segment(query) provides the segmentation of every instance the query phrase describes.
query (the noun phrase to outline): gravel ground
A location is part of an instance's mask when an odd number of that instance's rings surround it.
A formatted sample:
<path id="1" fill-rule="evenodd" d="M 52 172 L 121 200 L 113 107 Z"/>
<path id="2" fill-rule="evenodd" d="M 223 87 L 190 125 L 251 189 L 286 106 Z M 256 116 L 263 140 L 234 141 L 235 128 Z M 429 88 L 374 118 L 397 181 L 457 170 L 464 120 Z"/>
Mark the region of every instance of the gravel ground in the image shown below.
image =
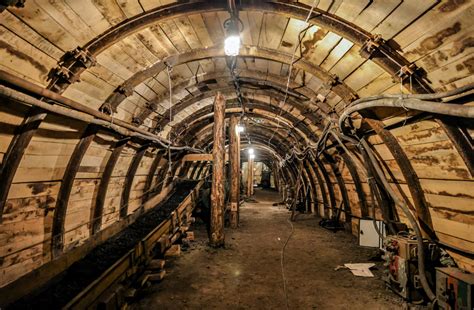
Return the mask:
<path id="1" fill-rule="evenodd" d="M 235 230 L 226 228 L 226 247 L 222 249 L 212 249 L 207 244 L 207 235 L 204 223 L 196 223 L 191 229 L 195 231 L 196 240 L 181 256 L 173 260 L 167 261 L 167 276 L 162 283 L 155 284 L 143 291 L 138 301 L 130 306 L 135 309 L 286 309 L 286 300 L 283 288 L 281 264 L 281 250 L 291 231 L 289 221 L 289 212 L 281 206 L 271 206 L 278 198 L 276 192 L 256 190 L 256 202 L 247 202 L 241 209 L 241 226 Z M 356 238 L 349 233 L 341 232 L 333 233 L 318 226 L 318 219 L 310 215 L 300 215 L 294 223 L 294 231 L 286 247 L 284 270 L 287 282 L 288 299 L 289 309 L 403 309 L 403 303 L 395 294 L 386 289 L 381 278 L 382 264 L 377 262 L 374 278 L 365 278 L 353 276 L 348 269 L 334 270 L 339 264 L 368 262 L 374 255 L 374 250 L 358 247 Z"/>

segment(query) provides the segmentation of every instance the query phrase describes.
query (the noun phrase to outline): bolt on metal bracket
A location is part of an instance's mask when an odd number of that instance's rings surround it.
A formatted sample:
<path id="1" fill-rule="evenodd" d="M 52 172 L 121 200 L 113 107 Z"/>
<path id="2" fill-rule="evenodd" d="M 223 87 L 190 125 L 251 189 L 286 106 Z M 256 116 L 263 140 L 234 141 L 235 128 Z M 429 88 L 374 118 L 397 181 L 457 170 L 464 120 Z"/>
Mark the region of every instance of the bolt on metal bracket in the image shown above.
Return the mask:
<path id="1" fill-rule="evenodd" d="M 359 51 L 359 53 L 363 58 L 370 59 L 376 51 L 378 51 L 382 45 L 383 45 L 387 42 L 381 37 L 383 36 L 376 34 L 378 35 L 375 35 L 370 38 L 364 43 Z"/>

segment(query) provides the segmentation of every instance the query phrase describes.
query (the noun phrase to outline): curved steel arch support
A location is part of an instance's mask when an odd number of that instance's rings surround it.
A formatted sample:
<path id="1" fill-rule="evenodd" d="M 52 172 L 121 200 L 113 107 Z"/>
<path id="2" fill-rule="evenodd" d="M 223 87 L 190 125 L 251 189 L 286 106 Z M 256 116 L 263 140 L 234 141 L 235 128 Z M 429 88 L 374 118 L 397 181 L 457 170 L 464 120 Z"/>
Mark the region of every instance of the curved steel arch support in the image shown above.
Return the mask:
<path id="1" fill-rule="evenodd" d="M 0 223 L 2 222 L 3 214 L 9 191 L 11 187 L 13 179 L 23 157 L 26 148 L 42 122 L 45 118 L 47 114 L 38 108 L 31 108 L 22 125 L 18 129 L 18 133 L 13 138 L 6 153 L 5 154 L 2 163 L 0 173 Z"/>
<path id="2" fill-rule="evenodd" d="M 142 147 L 137 151 L 132 160 L 126 174 L 125 181 L 121 196 L 120 209 L 119 213 L 121 218 L 125 218 L 128 214 L 129 199 L 132 186 L 135 175 L 141 161 L 146 152 L 149 147 L 148 145 Z"/>
<path id="3" fill-rule="evenodd" d="M 328 154 L 327 152 L 323 152 L 323 156 L 324 156 L 326 160 L 330 165 L 336 178 L 339 189 L 341 193 L 342 199 L 344 205 L 345 215 L 345 220 L 346 224 L 351 222 L 351 215 L 350 202 L 347 194 L 347 190 L 343 179 L 340 171 L 333 157 Z M 350 224 L 349 228 L 351 228 Z"/>
<path id="4" fill-rule="evenodd" d="M 151 189 L 153 181 L 155 174 L 159 168 L 158 166 L 164 154 L 162 151 L 158 151 L 151 165 L 145 182 L 144 189 L 144 194 L 142 198 L 142 203 L 145 203 L 151 196 Z"/>
<path id="5" fill-rule="evenodd" d="M 316 177 L 310 163 L 307 158 L 304 161 L 304 166 L 308 173 L 309 178 L 311 185 L 313 193 L 314 200 L 313 203 L 314 213 L 319 213 L 319 208 L 318 210 L 319 205 L 318 200 L 318 196 Z"/>
<path id="6" fill-rule="evenodd" d="M 379 121 L 368 118 L 365 118 L 365 122 L 373 129 L 382 140 L 389 150 L 397 163 L 407 183 L 410 192 L 413 199 L 417 214 L 417 218 L 418 218 L 423 230 L 432 237 L 436 238 L 433 228 L 431 217 L 424 193 L 416 173 L 410 161 L 395 137 L 387 130 L 383 128 L 383 124 Z"/>
<path id="7" fill-rule="evenodd" d="M 107 162 L 103 173 L 100 181 L 97 193 L 95 205 L 91 213 L 92 214 L 91 225 L 91 235 L 95 235 L 96 233 L 100 231 L 102 224 L 102 219 L 105 202 L 109 183 L 112 176 L 113 171 L 118 160 L 124 148 L 128 144 L 128 139 L 124 139 L 117 142 Z"/>
<path id="8" fill-rule="evenodd" d="M 318 181 L 319 187 L 321 191 L 323 203 L 323 206 L 322 213 L 319 215 L 323 218 L 329 218 L 329 215 L 328 210 L 330 207 L 330 202 L 328 198 L 329 196 L 328 191 L 325 190 L 329 187 L 325 184 L 325 180 L 321 175 L 320 168 L 319 170 L 319 165 L 315 164 L 315 162 L 313 158 L 312 159 L 313 163 L 310 162 L 311 167 L 312 167 Z"/>
<path id="9" fill-rule="evenodd" d="M 76 146 L 71 156 L 65 171 L 58 196 L 53 219 L 52 232 L 52 254 L 54 258 L 63 253 L 64 244 L 65 224 L 70 195 L 75 178 L 83 158 L 99 129 L 97 126 L 89 125 L 86 128 L 79 142 Z"/>
<path id="10" fill-rule="evenodd" d="M 368 217 L 369 213 L 365 194 L 361 184 L 361 180 L 358 171 L 357 173 L 357 168 L 354 162 L 350 156 L 342 150 L 340 150 L 340 154 L 344 161 L 351 176 L 359 199 L 361 212 L 361 217 Z"/>
<path id="11" fill-rule="evenodd" d="M 333 185 L 329 177 L 329 175 L 324 165 L 321 161 L 320 159 L 315 157 L 314 159 L 323 177 L 327 190 L 329 198 L 329 211 L 330 209 L 329 215 L 332 215 L 333 210 L 337 209 L 335 196 L 334 192 Z"/>

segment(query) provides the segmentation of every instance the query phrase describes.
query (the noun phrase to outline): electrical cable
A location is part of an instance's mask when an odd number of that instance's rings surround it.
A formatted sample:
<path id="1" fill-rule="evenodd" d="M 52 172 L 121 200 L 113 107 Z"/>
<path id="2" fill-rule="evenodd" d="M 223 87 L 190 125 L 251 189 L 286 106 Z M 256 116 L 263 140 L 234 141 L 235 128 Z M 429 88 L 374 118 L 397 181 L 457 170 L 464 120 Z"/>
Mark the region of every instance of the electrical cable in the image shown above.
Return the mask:
<path id="1" fill-rule="evenodd" d="M 24 94 L 5 86 L 0 85 L 0 97 L 5 97 L 19 103 L 38 107 L 47 111 L 73 119 L 97 125 L 111 130 L 121 135 L 125 136 L 134 137 L 156 143 L 165 148 L 169 148 L 169 141 L 139 128 L 137 128 L 123 121 L 114 119 L 113 123 L 110 116 L 100 113 L 101 117 L 100 118 L 85 111 L 77 110 L 62 104 L 54 104 L 39 100 L 31 96 Z M 203 153 L 203 150 L 187 146 L 171 146 L 171 150 L 184 150 L 196 153 Z M 8 104 L 8 100 L 0 101 L 0 103 Z"/>
<path id="2" fill-rule="evenodd" d="M 351 106 L 357 105 L 364 102 L 377 100 L 382 99 L 409 99 L 430 100 L 443 99 L 459 95 L 466 92 L 470 91 L 474 89 L 474 83 L 471 83 L 455 89 L 443 92 L 423 94 L 387 94 L 367 97 L 356 100 L 351 103 L 348 107 L 353 107 Z"/>
<path id="3" fill-rule="evenodd" d="M 285 251 L 288 244 L 294 232 L 294 226 L 291 220 L 288 217 L 287 221 L 290 225 L 291 229 L 290 233 L 285 242 L 281 250 L 280 260 L 281 266 L 281 271 L 283 283 L 283 288 L 285 297 L 286 305 L 286 309 L 290 309 L 289 306 L 289 301 L 288 294 L 287 283 L 284 264 L 285 264 Z"/>
<path id="4" fill-rule="evenodd" d="M 171 149 L 170 150 L 171 144 L 171 123 L 173 119 L 172 116 L 172 84 L 171 73 L 172 67 L 168 64 L 166 64 L 167 68 L 168 83 L 169 89 L 169 125 L 170 123 L 169 139 L 170 143 L 168 149 L 168 158 L 169 156 L 168 163 L 168 169 L 167 176 L 171 174 L 172 170 L 172 166 Z"/>
<path id="5" fill-rule="evenodd" d="M 450 116 L 468 118 L 474 118 L 474 106 L 460 105 L 446 103 L 442 103 L 434 101 L 428 101 L 410 98 L 405 99 L 393 98 L 385 98 L 383 99 L 378 99 L 357 104 L 346 109 L 341 115 L 339 119 L 339 128 L 343 131 L 346 119 L 349 118 L 352 113 L 367 109 L 378 107 L 386 107 L 407 109 Z"/>
<path id="6" fill-rule="evenodd" d="M 418 222 L 416 218 L 412 213 L 408 205 L 397 196 L 391 187 L 386 178 L 366 140 L 362 138 L 360 141 L 362 146 L 366 151 L 375 172 L 383 184 L 385 189 L 394 201 L 402 210 L 406 216 L 410 223 L 415 233 L 418 247 L 418 260 L 417 258 L 419 276 L 421 285 L 427 296 L 430 301 L 434 301 L 436 299 L 436 295 L 433 292 L 428 283 L 425 271 L 425 260 L 423 238 Z"/>
<path id="7" fill-rule="evenodd" d="M 299 41 L 297 45 L 295 47 L 293 51 L 288 71 L 287 84 L 286 82 L 285 92 L 285 96 L 283 102 L 279 104 L 280 108 L 279 116 L 278 116 L 277 120 L 277 124 L 279 127 L 280 117 L 281 117 L 284 105 L 285 105 L 289 95 L 288 95 L 292 72 L 295 61 L 296 52 L 301 45 L 304 37 L 300 37 L 301 33 L 306 32 L 309 28 L 308 26 L 307 28 L 299 33 Z M 305 23 L 308 23 L 310 18 L 312 15 L 315 7 L 319 4 L 319 0 L 314 0 L 311 7 L 305 20 Z M 269 139 L 267 144 L 269 146 L 274 136 L 274 132 L 271 137 Z"/>

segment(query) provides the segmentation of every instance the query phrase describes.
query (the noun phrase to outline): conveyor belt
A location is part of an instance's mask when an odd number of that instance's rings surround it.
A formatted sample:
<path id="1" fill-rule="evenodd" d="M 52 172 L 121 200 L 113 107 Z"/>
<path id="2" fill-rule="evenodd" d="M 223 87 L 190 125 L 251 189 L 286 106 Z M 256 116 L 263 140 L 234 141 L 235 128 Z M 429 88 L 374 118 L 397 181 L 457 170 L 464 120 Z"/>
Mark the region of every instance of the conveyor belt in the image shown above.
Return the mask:
<path id="1" fill-rule="evenodd" d="M 189 206 L 194 203 L 200 183 L 196 181 L 185 181 L 176 186 L 175 191 L 161 204 L 137 218 L 135 222 L 119 233 L 94 249 L 82 259 L 74 263 L 57 277 L 43 289 L 31 296 L 24 297 L 8 307 L 10 309 L 36 309 L 41 308 L 56 309 L 65 307 L 77 308 L 74 298 L 80 303 L 89 292 L 94 290 L 92 300 L 102 292 L 97 292 L 97 287 L 106 290 L 108 286 L 97 282 L 103 281 L 110 285 L 126 273 L 130 274 L 129 268 L 134 267 L 134 272 L 137 265 L 143 265 L 147 260 L 152 248 L 163 235 L 172 234 L 176 226 L 176 221 L 181 222 L 183 217 L 190 214 Z M 117 271 L 119 265 L 124 268 L 123 272 Z"/>

